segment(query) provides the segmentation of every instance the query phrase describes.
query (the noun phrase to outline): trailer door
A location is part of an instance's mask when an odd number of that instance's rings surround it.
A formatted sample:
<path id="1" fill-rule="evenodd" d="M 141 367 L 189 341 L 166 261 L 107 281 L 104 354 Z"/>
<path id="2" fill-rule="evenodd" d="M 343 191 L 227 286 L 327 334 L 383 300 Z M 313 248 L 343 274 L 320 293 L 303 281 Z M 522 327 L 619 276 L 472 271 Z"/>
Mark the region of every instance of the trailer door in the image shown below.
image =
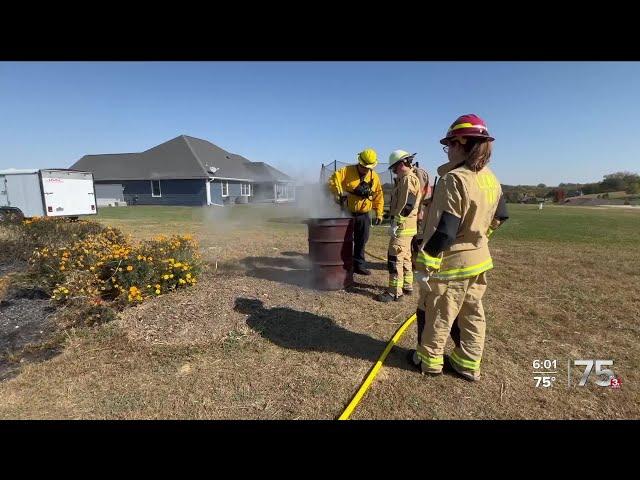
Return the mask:
<path id="1" fill-rule="evenodd" d="M 8 201 L 7 182 L 6 177 L 2 175 L 0 175 L 0 207 L 9 205 Z"/>
<path id="2" fill-rule="evenodd" d="M 97 213 L 95 199 L 93 177 L 91 172 L 81 172 L 58 170 L 42 170 L 41 175 L 45 207 L 47 216 L 67 216 L 90 215 Z"/>

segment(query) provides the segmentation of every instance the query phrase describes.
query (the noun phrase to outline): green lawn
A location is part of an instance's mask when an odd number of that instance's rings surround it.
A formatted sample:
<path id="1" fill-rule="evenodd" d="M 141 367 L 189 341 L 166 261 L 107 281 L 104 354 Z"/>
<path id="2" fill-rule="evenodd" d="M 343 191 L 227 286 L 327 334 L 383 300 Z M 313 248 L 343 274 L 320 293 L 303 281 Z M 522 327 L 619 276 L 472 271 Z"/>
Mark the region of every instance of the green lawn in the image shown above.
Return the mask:
<path id="1" fill-rule="evenodd" d="M 510 218 L 492 239 L 538 241 L 588 244 L 611 247 L 622 247 L 640 244 L 640 208 L 636 210 L 605 208 L 587 208 L 564 206 L 545 205 L 543 209 L 539 210 L 537 205 L 508 204 Z"/>
<path id="2" fill-rule="evenodd" d="M 508 204 L 510 219 L 493 237 L 492 241 L 534 241 L 591 244 L 597 246 L 628 246 L 640 244 L 640 208 L 636 210 L 605 208 L 601 209 L 550 205 L 545 205 L 543 210 L 539 210 L 537 205 Z M 120 225 L 148 225 L 189 224 L 195 227 L 211 224 L 233 223 L 235 228 L 243 225 L 251 229 L 256 223 L 267 222 L 274 219 L 300 219 L 301 211 L 292 205 L 238 205 L 240 206 L 207 208 L 199 207 L 154 206 L 116 207 L 100 208 L 97 219 L 106 223 L 113 221 Z M 387 235 L 387 228 L 374 228 L 373 235 Z M 287 224 L 273 223 L 274 227 L 283 226 Z"/>
<path id="3" fill-rule="evenodd" d="M 246 219 L 262 219 L 267 220 L 271 218 L 285 217 L 298 214 L 298 210 L 292 205 L 281 205 L 261 204 L 259 205 L 238 205 L 226 207 L 208 207 L 164 206 L 139 206 L 117 207 L 103 207 L 99 209 L 97 216 L 98 220 L 138 220 L 146 222 L 168 223 L 173 222 L 185 222 L 202 223 L 214 219 L 227 219 L 231 220 Z"/>

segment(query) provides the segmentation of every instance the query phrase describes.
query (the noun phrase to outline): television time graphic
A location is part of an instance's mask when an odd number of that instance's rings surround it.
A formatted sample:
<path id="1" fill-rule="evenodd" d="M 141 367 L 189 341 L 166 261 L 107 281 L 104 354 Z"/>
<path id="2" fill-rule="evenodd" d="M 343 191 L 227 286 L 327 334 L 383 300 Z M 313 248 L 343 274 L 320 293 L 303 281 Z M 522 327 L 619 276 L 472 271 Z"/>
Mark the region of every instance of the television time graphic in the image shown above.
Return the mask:
<path id="1" fill-rule="evenodd" d="M 568 388 L 572 386 L 581 387 L 586 386 L 590 377 L 596 385 L 603 387 L 609 387 L 615 389 L 619 389 L 622 383 L 620 378 L 614 373 L 613 369 L 614 361 L 610 359 L 576 359 L 578 360 L 568 361 L 568 370 L 567 374 Z M 582 370 L 582 374 L 580 379 L 577 384 L 572 385 L 571 368 Z"/>
<path id="2" fill-rule="evenodd" d="M 569 359 L 567 366 L 567 388 L 576 387 L 586 387 L 589 383 L 589 379 L 596 385 L 603 387 L 608 387 L 614 389 L 620 389 L 622 384 L 620 377 L 616 375 L 613 369 L 614 361 L 609 359 Z M 562 364 L 556 359 L 536 359 L 532 361 L 533 373 L 533 378 L 536 388 L 550 388 L 563 380 L 564 376 L 559 367 Z M 580 374 L 579 380 L 572 379 L 572 370 L 577 370 Z"/>
<path id="3" fill-rule="evenodd" d="M 556 382 L 558 371 L 558 361 L 555 359 L 537 359 L 532 362 L 535 384 L 536 388 L 551 388 Z"/>

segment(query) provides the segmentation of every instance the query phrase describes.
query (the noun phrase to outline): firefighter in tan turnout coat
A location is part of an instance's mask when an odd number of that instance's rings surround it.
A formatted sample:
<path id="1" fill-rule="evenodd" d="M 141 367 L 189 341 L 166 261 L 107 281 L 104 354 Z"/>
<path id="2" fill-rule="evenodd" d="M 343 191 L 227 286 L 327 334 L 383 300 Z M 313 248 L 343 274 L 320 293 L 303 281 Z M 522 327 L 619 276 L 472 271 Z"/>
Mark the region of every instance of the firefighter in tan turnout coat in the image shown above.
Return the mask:
<path id="1" fill-rule="evenodd" d="M 412 167 L 412 162 L 415 155 L 402 150 L 396 150 L 390 155 L 389 168 L 397 176 L 392 194 L 389 213 L 391 221 L 388 254 L 388 260 L 389 282 L 388 289 L 377 297 L 381 302 L 399 301 L 403 296 L 413 294 L 413 274 L 411 250 L 412 242 L 417 233 L 417 219 L 420 206 L 422 189 L 420 181 Z"/>
<path id="2" fill-rule="evenodd" d="M 494 138 L 490 136 L 482 119 L 474 114 L 460 116 L 450 127 L 445 138 L 441 140 L 449 161 L 437 169 L 441 179 L 436 185 L 428 212 L 417 262 L 420 296 L 417 309 L 418 339 L 417 350 L 410 353 L 410 362 L 424 373 L 438 375 L 446 368 L 470 381 L 478 380 L 485 339 L 485 318 L 482 301 L 487 285 L 486 274 L 493 266 L 487 240 L 498 226 L 508 219 L 505 202 L 498 179 L 487 166 L 491 155 L 491 148 Z M 456 345 L 449 357 L 444 356 L 445 343 L 451 333 Z"/>

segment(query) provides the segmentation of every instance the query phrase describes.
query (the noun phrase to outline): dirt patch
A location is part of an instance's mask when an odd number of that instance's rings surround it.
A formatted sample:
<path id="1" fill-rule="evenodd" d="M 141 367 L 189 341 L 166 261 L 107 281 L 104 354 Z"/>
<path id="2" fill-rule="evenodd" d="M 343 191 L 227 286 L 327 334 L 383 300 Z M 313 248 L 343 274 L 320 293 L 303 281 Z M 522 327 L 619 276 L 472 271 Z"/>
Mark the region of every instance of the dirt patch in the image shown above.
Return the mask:
<path id="1" fill-rule="evenodd" d="M 18 272 L 25 270 L 27 266 L 27 262 L 19 260 L 9 260 L 7 261 L 0 261 L 0 279 L 13 273 Z"/>
<path id="2" fill-rule="evenodd" d="M 61 351 L 58 345 L 51 340 L 56 336 L 56 327 L 51 318 L 55 310 L 47 296 L 37 290 L 19 289 L 12 284 L 12 277 L 24 271 L 27 267 L 27 262 L 14 259 L 8 261 L 0 262 L 0 381 L 16 376 L 26 363 L 42 361 L 53 357 Z"/>
<path id="3" fill-rule="evenodd" d="M 55 311 L 48 299 L 25 296 L 14 294 L 0 301 L 0 381 L 10 378 L 18 373 L 23 363 L 44 360 L 52 357 L 60 351 L 58 347 L 48 348 L 40 348 L 40 346 L 53 336 L 56 330 L 55 325 L 49 320 Z"/>

